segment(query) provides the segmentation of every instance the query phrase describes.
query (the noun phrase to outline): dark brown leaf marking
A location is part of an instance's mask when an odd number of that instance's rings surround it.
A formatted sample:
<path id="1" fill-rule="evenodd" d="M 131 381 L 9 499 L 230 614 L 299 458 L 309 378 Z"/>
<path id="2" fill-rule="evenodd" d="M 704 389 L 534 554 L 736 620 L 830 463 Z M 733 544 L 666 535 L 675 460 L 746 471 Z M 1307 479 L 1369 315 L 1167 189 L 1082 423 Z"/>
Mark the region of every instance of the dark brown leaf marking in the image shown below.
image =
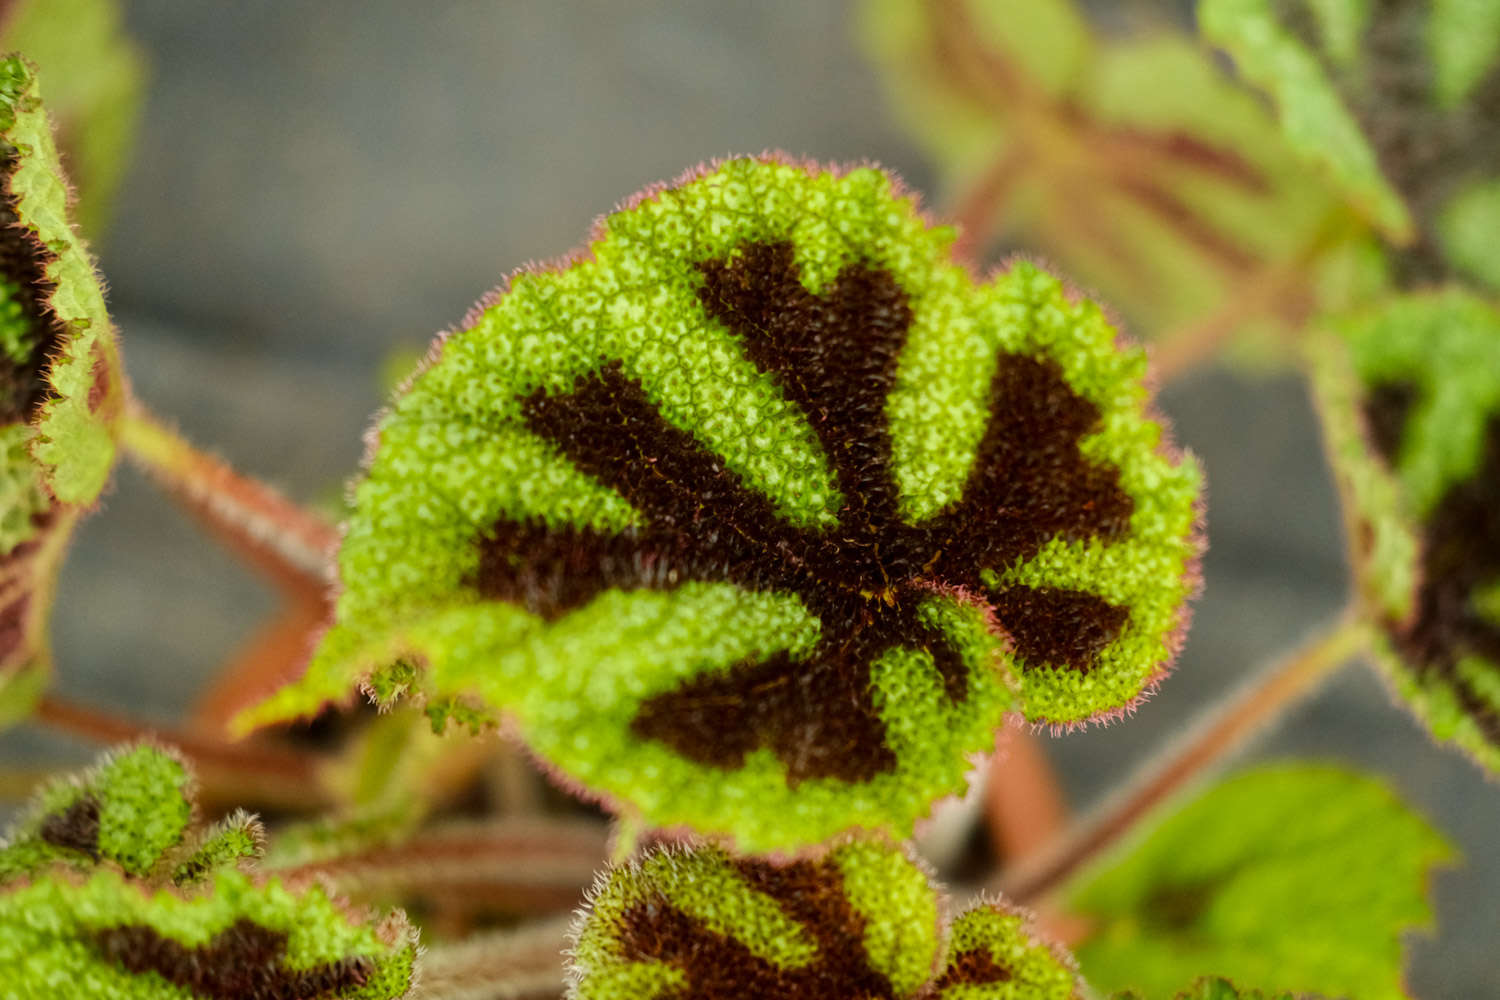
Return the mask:
<path id="1" fill-rule="evenodd" d="M 990 419 L 960 501 L 920 525 L 907 524 L 900 516 L 885 407 L 912 315 L 904 292 L 889 272 L 861 264 L 849 264 L 821 294 L 803 288 L 791 243 L 746 244 L 731 260 L 703 263 L 700 298 L 707 313 L 737 334 L 750 361 L 777 380 L 789 401 L 801 409 L 821 443 L 845 501 L 832 529 L 797 528 L 690 433 L 671 425 L 617 362 L 582 377 L 564 394 L 535 393 L 522 402 L 532 431 L 556 445 L 575 467 L 615 490 L 643 515 L 644 526 L 613 535 L 500 520 L 481 537 L 475 585 L 484 596 L 518 602 L 547 619 L 574 610 L 607 589 L 668 589 L 689 581 L 726 581 L 750 590 L 795 593 L 822 624 L 819 643 L 803 660 L 775 651 L 646 701 L 634 722 L 635 730 L 703 763 L 732 769 L 758 747 L 770 747 L 795 781 L 818 777 L 864 780 L 895 766 L 870 690 L 870 664 L 893 647 L 929 650 L 952 701 L 967 697 L 966 666 L 944 636 L 923 621 L 917 609 L 936 590 L 982 600 L 981 569 L 1002 570 L 1035 554 L 1050 539 L 1118 538 L 1127 531 L 1133 504 L 1114 471 L 1083 459 L 1078 442 L 1099 424 L 1098 409 L 1071 390 L 1054 361 L 1002 353 L 990 389 Z M 991 608 L 1029 667 L 1048 664 L 1086 672 L 1129 615 L 1088 593 L 1011 587 Z"/>
<path id="2" fill-rule="evenodd" d="M 1363 411 L 1372 445 L 1387 464 L 1394 468 L 1398 461 L 1401 444 L 1412 413 L 1419 396 L 1417 384 L 1407 381 L 1389 381 L 1373 385 L 1368 389 Z"/>
<path id="3" fill-rule="evenodd" d="M 283 965 L 289 936 L 242 917 L 203 946 L 188 947 L 148 926 L 130 925 L 104 929 L 93 933 L 92 945 L 101 958 L 136 975 L 155 973 L 172 984 L 209 1000 L 312 1000 L 344 994 L 364 986 L 373 971 L 373 960 L 360 956 L 320 964 L 306 969 L 292 969 Z"/>
<path id="4" fill-rule="evenodd" d="M 13 591 L 0 610 L 0 668 L 24 665 L 26 658 L 31 652 L 28 641 L 27 617 L 32 594 L 29 588 L 17 594 Z"/>
<path id="5" fill-rule="evenodd" d="M 1009 981 L 1013 976 L 1011 970 L 997 962 L 988 949 L 971 949 L 958 954 L 949 960 L 941 976 L 933 983 L 932 994 L 938 996 L 951 987 L 962 985 L 983 985 Z"/>
<path id="6" fill-rule="evenodd" d="M 101 807 L 98 799 L 91 795 L 83 795 L 62 811 L 48 815 L 43 821 L 39 829 L 40 839 L 56 847 L 82 852 L 95 862 L 100 861 L 99 838 L 101 815 Z"/>
<path id="7" fill-rule="evenodd" d="M 13 286 L 23 320 L 33 331 L 34 348 L 23 362 L 0 350 L 0 425 L 27 420 L 47 395 L 49 390 L 42 372 L 48 359 L 56 353 L 62 330 L 47 304 L 54 287 L 44 278 L 44 268 L 53 258 L 20 222 L 8 190 L 10 177 L 18 160 L 14 150 L 0 143 L 0 275 Z"/>
<path id="8" fill-rule="evenodd" d="M 1407 623 L 1387 623 L 1395 646 L 1403 658 L 1421 675 L 1437 675 L 1453 688 L 1462 706 L 1492 743 L 1500 747 L 1500 711 L 1456 672 L 1458 662 L 1466 656 L 1481 656 L 1492 670 L 1500 671 L 1500 624 L 1483 618 L 1473 604 L 1477 591 L 1500 580 L 1500 415 L 1494 415 L 1486 423 L 1482 458 L 1473 476 L 1450 487 L 1423 525 L 1420 577 L 1415 613 Z M 1364 414 L 1383 456 L 1394 456 L 1416 395 L 1414 387 L 1378 387 L 1365 399 Z"/>
<path id="9" fill-rule="evenodd" d="M 842 876 L 834 861 L 799 861 L 782 867 L 754 860 L 736 860 L 732 865 L 753 888 L 773 898 L 788 917 L 798 922 L 816 946 L 816 955 L 808 965 L 790 969 L 754 954 L 738 940 L 709 929 L 666 900 L 633 905 L 622 916 L 619 941 L 627 961 L 663 961 L 684 972 L 686 986 L 663 997 L 668 1000 L 897 1000 L 889 979 L 872 967 L 864 945 L 865 918 L 851 905 L 844 892 Z"/>

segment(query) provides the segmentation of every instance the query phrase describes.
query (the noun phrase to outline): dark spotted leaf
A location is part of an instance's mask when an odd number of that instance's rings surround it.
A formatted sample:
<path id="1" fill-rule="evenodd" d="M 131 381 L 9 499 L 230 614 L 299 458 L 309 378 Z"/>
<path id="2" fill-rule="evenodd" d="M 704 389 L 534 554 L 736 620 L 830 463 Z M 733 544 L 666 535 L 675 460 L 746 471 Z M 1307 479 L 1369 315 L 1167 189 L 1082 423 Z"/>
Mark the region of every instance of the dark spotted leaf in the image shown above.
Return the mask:
<path id="1" fill-rule="evenodd" d="M 1364 614 L 1379 628 L 1376 660 L 1399 693 L 1438 738 L 1455 742 L 1493 772 L 1500 772 L 1500 309 L 1466 292 L 1454 289 L 1402 296 L 1347 318 L 1319 345 L 1316 381 L 1329 451 L 1341 485 Z"/>
<path id="2" fill-rule="evenodd" d="M 1089 982 L 1104 990 L 1132 989 L 1147 997 L 1168 997 L 1207 968 L 1230 978 L 1243 989 L 1318 993 L 1367 1000 L 1402 1000 L 1402 933 L 1431 921 L 1425 890 L 1430 868 L 1451 855 L 1442 838 L 1380 782 L 1335 767 L 1265 766 L 1222 782 L 1142 834 L 1141 839 L 1084 874 L 1070 890 L 1070 906 L 1097 924 L 1094 934 L 1076 951 Z"/>
<path id="3" fill-rule="evenodd" d="M 1334 202 L 1326 185 L 1302 167 L 1262 102 L 1233 79 L 1194 38 L 1164 22 L 1111 36 L 1095 31 L 1075 0 L 865 0 L 860 6 L 860 40 L 881 70 L 896 111 L 934 160 L 957 213 L 978 231 L 964 234 L 978 253 L 992 240 L 1037 245 L 1124 312 L 1149 337 L 1186 327 L 1233 299 L 1280 280 L 1293 261 L 1324 240 Z M 1309 306 L 1305 294 L 1267 293 L 1262 318 L 1239 332 L 1258 335 L 1294 333 Z M 1264 335 L 1240 342 L 1265 344 Z"/>
<path id="4" fill-rule="evenodd" d="M 1500 1 L 1434 2 L 1416 0 L 1204 0 L 1198 11 L 1204 37 L 1228 51 L 1246 80 L 1265 91 L 1276 105 L 1287 142 L 1302 156 L 1324 168 L 1391 243 L 1391 270 L 1399 285 L 1409 287 L 1466 276 L 1496 287 L 1492 251 L 1480 256 L 1469 212 L 1490 210 L 1493 196 L 1484 194 L 1500 176 Z"/>
<path id="5" fill-rule="evenodd" d="M 555 269 L 521 273 L 471 315 L 382 419 L 339 558 L 343 587 L 336 618 L 304 678 L 249 715 L 257 724 L 312 712 L 365 677 L 384 698 L 409 689 L 474 721 L 501 713 L 568 780 L 655 824 L 729 833 L 753 849 L 819 842 L 853 824 L 908 831 L 936 798 L 962 789 L 967 755 L 989 750 L 1006 711 L 1064 726 L 1126 710 L 1160 681 L 1172 657 L 1199 546 L 1194 532 L 1197 468 L 1168 451 L 1161 426 L 1147 415 L 1143 352 L 1126 346 L 1098 308 L 1026 262 L 980 285 L 948 257 L 952 231 L 931 227 L 877 169 L 842 172 L 740 158 L 652 190 L 605 220 L 586 253 Z"/>
<path id="6" fill-rule="evenodd" d="M 415 935 L 398 914 L 374 926 L 344 909 L 320 887 L 258 879 L 240 868 L 261 851 L 261 831 L 255 818 L 239 812 L 206 829 L 195 828 L 191 775 L 176 754 L 152 744 L 116 749 L 85 774 L 48 785 L 0 848 L 0 962 L 7 996 L 52 996 L 66 982 L 66 997 L 88 1000 L 195 997 L 199 1000 L 275 1000 L 292 997 L 388 999 L 407 995 L 415 959 Z"/>
<path id="7" fill-rule="evenodd" d="M 57 132 L 61 156 L 77 189 L 74 217 L 87 235 L 96 236 L 107 220 L 112 200 L 128 166 L 140 112 L 144 76 L 142 55 L 123 32 L 119 0 L 11 0 L 0 15 L 0 52 L 18 51 L 37 66 L 46 84 L 47 106 Z"/>
<path id="8" fill-rule="evenodd" d="M 724 1000 L 791 1000 L 852 997 L 886 1000 L 920 997 L 978 1000 L 1077 1000 L 1080 986 L 1066 959 L 1036 940 L 1023 918 L 998 905 L 982 905 L 961 915 L 946 935 L 940 932 L 938 896 L 919 867 L 902 852 L 874 842 L 854 840 L 817 859 L 778 864 L 759 859 L 733 858 L 712 848 L 654 853 L 638 864 L 613 870 L 602 882 L 580 924 L 573 958 L 571 1000 L 653 1000 L 686 995 Z"/>

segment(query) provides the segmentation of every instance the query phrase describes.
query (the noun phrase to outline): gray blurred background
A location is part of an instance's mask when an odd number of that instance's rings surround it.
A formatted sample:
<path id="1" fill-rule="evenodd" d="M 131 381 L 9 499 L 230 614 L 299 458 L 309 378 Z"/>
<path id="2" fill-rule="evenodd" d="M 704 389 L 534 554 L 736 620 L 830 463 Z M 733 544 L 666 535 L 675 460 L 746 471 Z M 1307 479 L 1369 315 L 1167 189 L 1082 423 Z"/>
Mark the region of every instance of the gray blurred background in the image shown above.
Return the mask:
<path id="1" fill-rule="evenodd" d="M 151 74 L 141 142 L 108 235 L 98 248 L 137 394 L 197 442 L 301 499 L 334 496 L 361 456 L 361 432 L 382 401 L 381 367 L 394 352 L 419 348 L 515 266 L 567 251 L 618 198 L 709 156 L 774 147 L 827 160 L 875 158 L 941 203 L 928 166 L 888 115 L 878 80 L 851 43 L 850 10 L 840 2 L 443 3 L 138 0 L 127 2 L 127 25 L 146 53 Z M 1109 790 L 1183 719 L 1338 612 L 1346 584 L 1338 513 L 1305 393 L 1296 380 L 1202 371 L 1164 394 L 1180 440 L 1202 457 L 1211 484 L 1206 588 L 1177 675 L 1128 723 L 1063 736 L 1048 744 L 1076 807 Z M 188 709 L 211 669 L 275 607 L 275 599 L 129 469 L 122 469 L 99 514 L 84 526 L 63 576 L 54 632 L 61 694 L 166 722 Z M 1436 876 L 1437 933 L 1410 939 L 1412 993 L 1427 1000 L 1496 996 L 1500 967 L 1493 940 L 1500 923 L 1500 790 L 1457 754 L 1433 747 L 1366 669 L 1352 667 L 1258 742 L 1254 757 L 1314 756 L 1380 771 L 1462 848 L 1466 865 Z M 5 763 L 81 763 L 93 749 L 32 728 L 0 736 Z"/>

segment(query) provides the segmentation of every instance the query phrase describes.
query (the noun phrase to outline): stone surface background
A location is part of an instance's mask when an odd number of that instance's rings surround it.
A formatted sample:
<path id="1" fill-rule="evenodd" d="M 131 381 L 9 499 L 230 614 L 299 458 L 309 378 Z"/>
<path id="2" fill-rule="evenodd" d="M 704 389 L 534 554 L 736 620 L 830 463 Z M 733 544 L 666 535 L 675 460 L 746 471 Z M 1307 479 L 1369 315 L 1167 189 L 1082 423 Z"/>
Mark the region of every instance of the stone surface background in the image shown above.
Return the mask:
<path id="1" fill-rule="evenodd" d="M 393 352 L 418 349 L 511 268 L 569 250 L 599 213 L 633 190 L 712 155 L 776 148 L 829 160 L 876 159 L 928 190 L 933 174 L 887 113 L 876 78 L 852 46 L 846 6 L 793 0 L 599 3 L 576 0 L 484 4 L 269 0 L 237 5 L 135 0 L 126 15 L 153 68 L 141 144 L 101 256 L 138 394 L 201 443 L 300 498 L 331 497 L 358 463 L 364 426 L 383 400 L 380 369 Z M 1109 790 L 1183 719 L 1337 613 L 1345 586 L 1337 511 L 1306 396 L 1296 380 L 1208 371 L 1174 384 L 1163 399 L 1181 440 L 1204 460 L 1211 484 L 1206 589 L 1177 675 L 1128 723 L 1061 736 L 1049 746 L 1079 807 Z M 189 706 L 211 667 L 250 633 L 274 599 L 128 468 L 82 532 L 64 574 L 55 630 L 61 692 L 166 722 Z M 1500 922 L 1500 790 L 1458 755 L 1432 746 L 1364 668 L 1352 667 L 1258 742 L 1254 758 L 1301 755 L 1356 764 L 1383 773 L 1462 848 L 1467 865 L 1435 877 L 1439 932 L 1411 939 L 1410 985 L 1425 1000 L 1463 1000 L 1493 994 L 1500 972 L 1492 937 Z M 91 749 L 30 728 L 0 737 L 0 760 L 24 763 L 87 760 Z"/>

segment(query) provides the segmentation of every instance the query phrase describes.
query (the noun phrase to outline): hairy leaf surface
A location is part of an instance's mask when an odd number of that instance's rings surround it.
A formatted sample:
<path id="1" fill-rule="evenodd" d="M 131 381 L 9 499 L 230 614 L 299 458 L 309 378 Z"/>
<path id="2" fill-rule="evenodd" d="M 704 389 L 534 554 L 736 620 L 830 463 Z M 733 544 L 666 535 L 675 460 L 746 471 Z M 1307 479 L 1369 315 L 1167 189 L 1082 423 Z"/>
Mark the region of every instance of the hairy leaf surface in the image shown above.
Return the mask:
<path id="1" fill-rule="evenodd" d="M 1395 298 L 1345 319 L 1317 351 L 1317 383 L 1327 442 L 1343 494 L 1364 612 L 1382 633 L 1376 657 L 1395 688 L 1438 738 L 1455 742 L 1493 772 L 1500 772 L 1500 600 L 1500 436 L 1500 309 L 1465 291 L 1450 289 Z"/>
<path id="2" fill-rule="evenodd" d="M 1441 837 L 1378 781 L 1337 768 L 1292 765 L 1259 768 L 1220 783 L 1148 831 L 1137 842 L 1085 875 L 1070 891 L 1071 907 L 1097 922 L 1097 930 L 1077 953 L 1090 982 L 1103 989 L 1135 989 L 1150 997 L 1169 996 L 1209 968 L 1247 989 L 1319 993 L 1373 1000 L 1402 1000 L 1402 932 L 1428 923 L 1432 912 L 1424 894 L 1429 870 L 1451 853 Z"/>
<path id="3" fill-rule="evenodd" d="M 123 391 L 111 338 L 99 286 L 80 241 L 67 222 L 68 194 L 30 67 L 16 57 L 0 60 L 0 727 L 26 716 L 45 687 L 50 660 L 47 625 L 57 573 L 81 504 L 91 503 L 108 474 L 114 448 L 105 423 L 118 408 Z"/>
<path id="4" fill-rule="evenodd" d="M 918 996 L 962 1000 L 1077 1000 L 1080 985 L 1067 959 L 1036 939 L 1023 918 L 996 904 L 981 905 L 961 914 L 946 932 L 940 925 L 938 897 L 922 870 L 902 852 L 872 841 L 855 841 L 836 848 L 821 858 L 780 864 L 730 856 L 711 848 L 653 853 L 640 863 L 611 871 L 582 919 L 573 956 L 571 1000 L 649 1000 L 685 996 L 732 1000 L 818 1000 L 835 997 L 901 1000 Z"/>
<path id="5" fill-rule="evenodd" d="M 311 712 L 365 678 L 385 698 L 410 688 L 471 720 L 502 713 L 565 778 L 658 824 L 729 833 L 754 849 L 803 845 L 857 824 L 908 831 L 935 798 L 962 789 L 966 755 L 989 750 L 1006 711 L 1063 726 L 1125 709 L 1149 691 L 1167 669 L 1193 581 L 1197 468 L 1167 451 L 1161 426 L 1145 413 L 1144 354 L 1125 346 L 1099 309 L 1024 262 L 980 285 L 948 258 L 952 232 L 930 226 L 877 169 L 842 172 L 744 158 L 697 172 L 632 202 L 603 222 L 587 253 L 553 270 L 520 273 L 446 340 L 382 421 L 341 553 L 338 616 L 305 677 L 249 716 L 259 723 Z"/>
<path id="6" fill-rule="evenodd" d="M 398 913 L 375 926 L 350 913 L 317 886 L 291 885 L 255 877 L 241 868 L 262 851 L 259 822 L 241 811 L 206 829 L 196 825 L 191 775 L 176 753 L 148 743 L 113 750 L 88 772 L 46 786 L 0 847 L 0 966 L 5 996 L 66 996 L 83 1000 L 280 1000 L 292 997 L 376 1000 L 406 996 L 415 960 L 415 935 Z"/>

